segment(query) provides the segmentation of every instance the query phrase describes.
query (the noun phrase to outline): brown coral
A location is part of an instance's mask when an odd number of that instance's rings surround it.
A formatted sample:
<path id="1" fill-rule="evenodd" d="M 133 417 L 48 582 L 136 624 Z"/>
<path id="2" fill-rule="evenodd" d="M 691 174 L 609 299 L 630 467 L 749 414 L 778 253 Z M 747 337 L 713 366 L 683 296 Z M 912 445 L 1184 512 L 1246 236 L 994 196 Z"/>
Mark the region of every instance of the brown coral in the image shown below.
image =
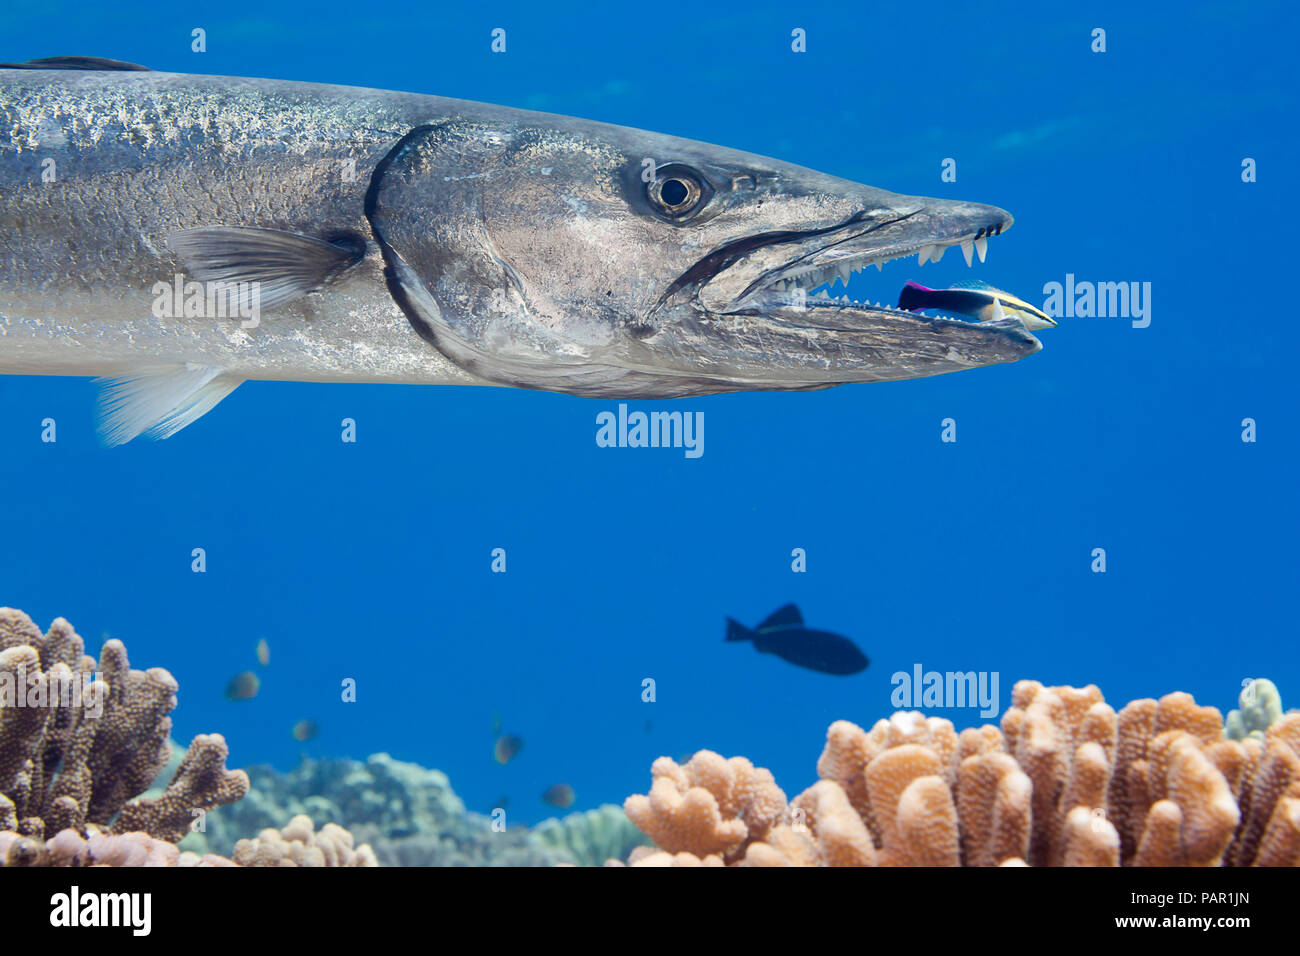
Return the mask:
<path id="1" fill-rule="evenodd" d="M 902 711 L 866 730 L 843 720 L 832 724 L 817 768 L 821 780 L 790 802 L 736 800 L 738 780 L 771 781 L 770 775 L 744 760 L 703 751 L 682 767 L 664 757 L 654 763 L 651 795 L 628 798 L 627 814 L 662 850 L 637 853 L 630 865 L 732 865 L 1115 866 L 1300 865 L 1300 714 L 1287 715 L 1268 729 L 1263 740 L 1224 740 L 1221 715 L 1181 693 L 1131 703 L 1116 714 L 1096 687 L 1046 687 L 1032 680 L 1017 683 L 1000 728 L 989 725 L 956 733 L 949 721 Z M 779 794 L 774 782 L 759 791 Z"/>
<path id="2" fill-rule="evenodd" d="M 240 799 L 249 789 L 246 774 L 224 768 L 228 749 L 219 734 L 196 737 L 170 786 L 158 800 L 135 800 L 152 783 L 169 758 L 170 713 L 176 705 L 177 683 L 165 669 L 131 670 L 123 644 L 115 639 L 105 642 L 98 662 L 84 654 L 84 642 L 65 619 L 57 618 L 44 635 L 22 611 L 0 607 L 0 827 L 39 841 L 68 829 L 89 837 L 88 824 L 98 824 L 118 836 L 136 830 L 172 843 L 184 836 L 197 812 Z"/>

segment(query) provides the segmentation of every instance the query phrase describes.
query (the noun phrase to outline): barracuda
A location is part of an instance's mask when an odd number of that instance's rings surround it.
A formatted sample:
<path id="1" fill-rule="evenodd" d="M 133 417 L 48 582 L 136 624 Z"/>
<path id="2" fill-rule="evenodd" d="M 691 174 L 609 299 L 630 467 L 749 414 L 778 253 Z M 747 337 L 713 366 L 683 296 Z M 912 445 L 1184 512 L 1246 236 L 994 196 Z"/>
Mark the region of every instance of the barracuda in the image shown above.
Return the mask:
<path id="1" fill-rule="evenodd" d="M 969 322 L 829 297 L 825 287 L 869 265 L 913 255 L 922 266 L 956 245 L 970 264 L 1013 220 L 993 206 L 895 194 L 762 157 L 692 141 L 583 120 L 428 96 L 280 81 L 157 73 L 114 61 L 62 58 L 0 68 L 0 184 L 5 228 L 0 231 L 0 372 L 104 377 L 103 432 L 109 443 L 172 434 L 197 419 L 246 379 L 503 385 L 606 398 L 667 398 L 757 389 L 799 390 L 927 376 L 1016 360 L 1041 348 L 1020 320 Z M 214 288 L 232 296 L 230 309 L 214 308 Z"/>

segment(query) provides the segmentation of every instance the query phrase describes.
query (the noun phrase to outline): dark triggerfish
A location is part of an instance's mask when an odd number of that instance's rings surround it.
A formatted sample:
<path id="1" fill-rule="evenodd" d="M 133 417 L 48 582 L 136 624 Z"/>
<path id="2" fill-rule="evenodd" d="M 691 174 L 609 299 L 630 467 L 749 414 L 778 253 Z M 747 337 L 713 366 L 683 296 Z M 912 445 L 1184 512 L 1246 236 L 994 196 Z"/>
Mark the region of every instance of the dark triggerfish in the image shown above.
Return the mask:
<path id="1" fill-rule="evenodd" d="M 805 628 L 800 610 L 793 604 L 789 604 L 777 610 L 752 630 L 727 617 L 726 641 L 750 641 L 760 653 L 772 653 L 795 665 L 829 674 L 844 675 L 859 673 L 868 667 L 869 659 L 851 640 L 837 634 Z"/>

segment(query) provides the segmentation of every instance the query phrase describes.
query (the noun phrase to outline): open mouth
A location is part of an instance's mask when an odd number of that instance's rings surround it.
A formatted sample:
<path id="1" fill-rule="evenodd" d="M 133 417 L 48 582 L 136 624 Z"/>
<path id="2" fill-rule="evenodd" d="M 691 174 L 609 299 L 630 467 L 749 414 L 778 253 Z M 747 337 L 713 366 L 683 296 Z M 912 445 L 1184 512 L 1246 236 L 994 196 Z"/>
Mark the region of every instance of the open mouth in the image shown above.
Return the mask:
<path id="1" fill-rule="evenodd" d="M 989 237 L 1000 235 L 1011 224 L 1009 220 L 998 220 L 972 230 L 963 228 L 948 234 L 875 244 L 871 239 L 880 227 L 856 231 L 823 244 L 759 276 L 737 299 L 737 305 L 772 304 L 773 299 L 784 304 L 821 307 L 866 308 L 908 316 L 917 314 L 891 304 L 898 301 L 899 293 L 875 302 L 870 293 L 870 283 L 853 278 L 873 266 L 882 273 L 886 263 L 914 257 L 918 267 L 941 261 L 948 249 L 957 248 L 969 267 L 986 260 Z M 952 312 L 943 316 L 956 321 L 973 321 L 970 316 Z M 883 225 L 894 226 L 903 223 L 908 217 L 901 217 Z"/>

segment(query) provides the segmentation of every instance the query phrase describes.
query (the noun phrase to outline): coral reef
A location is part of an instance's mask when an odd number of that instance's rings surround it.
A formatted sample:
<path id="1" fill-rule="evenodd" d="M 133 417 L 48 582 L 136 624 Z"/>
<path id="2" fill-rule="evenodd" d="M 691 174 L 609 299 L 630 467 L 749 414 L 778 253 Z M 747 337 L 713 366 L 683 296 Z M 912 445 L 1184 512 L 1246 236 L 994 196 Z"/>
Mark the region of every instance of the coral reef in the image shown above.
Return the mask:
<path id="1" fill-rule="evenodd" d="M 1257 739 L 1225 740 L 1220 713 L 1182 693 L 1131 702 L 1116 714 L 1096 688 L 1046 687 L 1036 681 L 1020 681 L 999 727 L 988 725 L 956 732 L 950 721 L 901 711 L 867 731 L 845 720 L 832 723 L 817 767 L 820 780 L 788 803 L 768 772 L 745 761 L 702 750 L 682 766 L 667 757 L 654 761 L 650 794 L 630 796 L 624 805 L 629 818 L 655 841 L 657 848 L 632 851 L 631 866 L 743 865 L 1032 866 L 1300 866 L 1300 714 L 1283 716 Z"/>
<path id="2" fill-rule="evenodd" d="M 1225 721 L 1224 735 L 1230 739 L 1241 740 L 1249 737 L 1262 741 L 1268 728 L 1283 717 L 1283 707 L 1280 693 L 1274 682 L 1261 678 L 1247 682 L 1239 694 L 1239 709 L 1230 710 Z M 1293 709 L 1286 713 L 1299 712 Z"/>
<path id="3" fill-rule="evenodd" d="M 0 607 L 0 828 L 37 841 L 66 830 L 92 838 L 92 824 L 113 836 L 139 832 L 171 844 L 182 839 L 196 815 L 240 799 L 249 787 L 244 772 L 226 770 L 227 747 L 221 735 L 198 735 L 190 745 L 171 782 L 157 798 L 138 799 L 169 759 L 170 713 L 176 705 L 177 682 L 165 669 L 131 670 L 121 641 L 105 641 L 98 664 L 84 653 L 84 642 L 65 619 L 57 618 L 44 635 L 22 611 Z"/>
<path id="4" fill-rule="evenodd" d="M 741 858 L 751 843 L 765 839 L 772 827 L 787 820 L 787 801 L 769 771 L 755 767 L 742 756 L 727 760 L 710 751 L 700 751 L 685 766 L 663 756 L 652 765 L 653 784 L 648 796 L 633 795 L 623 804 L 629 819 L 667 853 L 689 852 L 700 857 L 717 856 L 728 862 Z"/>
<path id="5" fill-rule="evenodd" d="M 310 817 L 298 814 L 282 831 L 267 827 L 256 838 L 240 840 L 236 845 L 234 853 L 234 864 L 241 866 L 365 867 L 380 865 L 369 845 L 363 844 L 354 850 L 352 833 L 334 823 L 326 823 L 317 834 Z"/>
<path id="6" fill-rule="evenodd" d="M 605 804 L 595 809 L 546 820 L 535 826 L 532 831 L 534 842 L 555 851 L 571 863 L 581 866 L 600 866 L 611 860 L 620 861 L 626 858 L 633 849 L 646 843 L 647 839 L 629 819 L 621 806 Z"/>
<path id="7" fill-rule="evenodd" d="M 378 861 L 368 845 L 354 846 L 354 838 L 348 830 L 329 823 L 317 833 L 308 817 L 298 816 L 282 830 L 267 827 L 255 839 L 238 841 L 233 860 L 214 854 L 200 854 L 182 850 L 174 843 L 154 838 L 143 832 L 112 834 L 93 824 L 88 825 L 89 835 L 85 837 L 71 829 L 65 829 L 46 841 L 10 832 L 0 832 L 0 867 L 72 867 L 95 866 L 126 867 L 249 867 L 261 866 L 348 867 L 379 866 Z"/>
<path id="8" fill-rule="evenodd" d="M 364 762 L 348 759 L 306 760 L 287 774 L 265 767 L 249 767 L 250 791 L 241 802 L 207 813 L 203 833 L 191 833 L 181 844 L 183 849 L 227 855 L 234 853 L 239 838 L 280 824 L 286 819 L 303 814 L 321 828 L 330 823 L 348 826 L 357 840 L 368 843 L 382 866 L 546 866 L 573 860 L 571 851 L 535 839 L 532 832 L 522 827 L 494 828 L 491 818 L 467 811 L 444 773 L 375 753 Z"/>
<path id="9" fill-rule="evenodd" d="M 154 838 L 143 832 L 112 834 L 93 824 L 87 824 L 89 835 L 85 837 L 71 829 L 64 829 L 46 841 L 9 832 L 0 832 L 0 867 L 28 867 L 39 866 L 62 867 L 101 866 L 120 867 L 159 867 L 178 866 L 187 867 L 236 866 L 231 860 L 216 856 L 182 852 L 174 843 Z"/>

